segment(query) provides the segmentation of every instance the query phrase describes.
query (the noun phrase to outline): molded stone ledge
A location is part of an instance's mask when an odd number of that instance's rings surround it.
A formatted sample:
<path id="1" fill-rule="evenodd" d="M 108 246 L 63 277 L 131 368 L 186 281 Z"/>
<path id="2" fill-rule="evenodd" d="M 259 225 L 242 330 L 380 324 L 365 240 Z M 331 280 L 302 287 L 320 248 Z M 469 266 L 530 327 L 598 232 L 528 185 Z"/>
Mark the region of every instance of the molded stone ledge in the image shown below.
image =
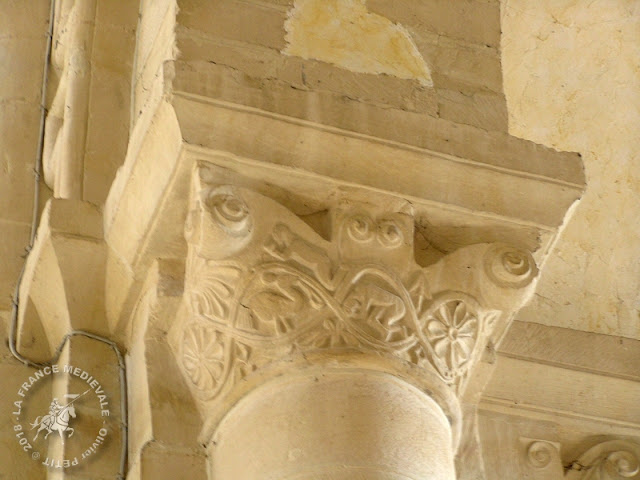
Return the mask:
<path id="1" fill-rule="evenodd" d="M 554 422 L 570 425 L 573 431 L 583 428 L 589 433 L 600 431 L 605 424 L 608 433 L 620 435 L 637 435 L 640 430 L 640 410 L 628 406 L 636 404 L 640 394 L 640 342 L 636 340 L 515 321 L 505 336 L 493 360 L 495 367 L 494 375 L 483 392 L 479 406 L 484 411 Z"/>
<path id="2" fill-rule="evenodd" d="M 531 162 L 522 156 L 527 152 L 528 142 L 517 143 L 507 142 L 506 136 L 494 147 L 495 155 L 478 160 L 385 140 L 249 108 L 185 94 L 175 94 L 173 103 L 186 144 L 224 151 L 260 162 L 269 169 L 272 165 L 293 168 L 348 184 L 378 189 L 417 201 L 434 202 L 482 216 L 504 217 L 550 228 L 557 228 L 562 222 L 567 210 L 581 195 L 584 184 L 579 158 L 558 153 L 557 157 Z M 486 140 L 490 134 L 483 131 Z"/>
<path id="3" fill-rule="evenodd" d="M 182 299 L 184 279 L 184 262 L 168 259 L 160 259 L 150 268 L 133 315 L 130 345 L 127 357 L 128 383 L 136 387 L 130 389 L 128 401 L 130 417 L 136 419 L 129 427 L 129 456 L 132 467 L 129 477 L 137 479 L 173 478 L 167 473 L 154 470 L 153 464 L 155 457 L 163 451 L 175 454 L 172 460 L 188 469 L 194 468 L 192 479 L 206 478 L 202 469 L 204 462 L 204 450 L 197 441 L 202 424 L 202 420 L 195 407 L 190 393 L 182 378 L 166 339 L 166 331 L 172 324 Z M 178 403 L 181 409 L 174 408 Z M 181 427 L 176 430 L 177 423 Z"/>
<path id="4" fill-rule="evenodd" d="M 640 342 L 624 338 L 515 321 L 491 361 L 495 364 L 495 372 L 485 389 L 478 405 L 478 430 L 484 449 L 485 478 L 530 478 L 535 480 L 607 480 L 638 479 L 640 475 L 633 472 L 640 459 L 640 414 L 635 406 L 640 395 Z M 491 447 L 484 446 L 500 445 L 500 455 L 496 455 Z M 510 455 L 512 461 L 502 462 L 503 455 Z"/>
<path id="5" fill-rule="evenodd" d="M 503 242 L 533 251 L 537 263 L 541 264 L 573 205 L 582 195 L 584 179 L 579 157 L 550 150 L 509 136 L 471 130 L 442 121 L 438 123 L 438 135 L 450 135 L 453 144 L 476 143 L 488 146 L 481 158 L 463 158 L 425 149 L 192 95 L 173 93 L 170 104 L 162 101 L 147 131 L 138 131 L 127 159 L 112 187 L 105 209 L 105 235 L 110 248 L 110 263 L 130 278 L 123 283 L 120 275 L 115 277 L 119 284 L 132 284 L 127 293 L 119 293 L 114 303 L 109 299 L 111 329 L 127 320 L 139 291 L 140 282 L 153 259 L 161 257 L 185 258 L 186 248 L 181 227 L 186 219 L 190 175 L 195 161 L 207 161 L 225 183 L 249 187 L 281 203 L 310 222 L 322 222 L 322 213 L 346 192 L 354 198 L 403 199 L 413 205 L 416 222 L 416 258 L 421 265 L 435 262 L 442 254 L 473 243 Z M 123 289 L 107 288 L 108 296 Z M 430 129 L 426 124 L 423 129 L 426 135 Z"/>
<path id="6" fill-rule="evenodd" d="M 74 329 L 85 329 L 100 335 L 108 335 L 104 303 L 106 248 L 103 240 L 102 215 L 99 209 L 89 203 L 72 200 L 50 199 L 43 212 L 35 244 L 28 258 L 20 290 L 20 304 L 17 334 L 17 348 L 25 356 L 43 361 L 48 360 L 67 333 Z"/>
<path id="7" fill-rule="evenodd" d="M 267 115 L 281 116 L 296 121 L 308 122 L 359 134 L 426 149 L 488 164 L 534 173 L 579 184 L 585 183 L 580 156 L 576 153 L 562 152 L 500 132 L 441 118 L 408 109 L 377 105 L 332 92 L 320 91 L 309 92 L 303 89 L 294 88 L 278 79 L 268 80 L 269 94 L 256 87 L 252 77 L 240 74 L 232 68 L 201 61 L 196 61 L 191 64 L 183 60 L 171 61 L 175 75 L 171 79 L 174 93 L 186 97 L 222 104 L 234 104 L 237 108 L 256 109 Z M 483 116 L 482 112 L 478 105 L 464 106 L 460 104 L 456 106 L 470 116 Z M 483 114 L 490 117 L 495 114 L 490 112 Z M 457 90 L 456 86 L 451 86 L 451 90 Z M 478 101 L 483 95 L 480 91 Z"/>

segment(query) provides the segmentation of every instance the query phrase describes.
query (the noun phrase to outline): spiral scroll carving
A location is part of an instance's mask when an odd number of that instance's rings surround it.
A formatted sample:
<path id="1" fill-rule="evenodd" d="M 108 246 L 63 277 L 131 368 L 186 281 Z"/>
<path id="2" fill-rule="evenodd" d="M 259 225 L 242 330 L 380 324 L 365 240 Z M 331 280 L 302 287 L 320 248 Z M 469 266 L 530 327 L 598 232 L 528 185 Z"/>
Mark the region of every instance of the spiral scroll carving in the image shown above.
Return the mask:
<path id="1" fill-rule="evenodd" d="M 251 226 L 251 218 L 248 207 L 241 198 L 228 188 L 222 188 L 220 189 L 213 189 L 207 192 L 203 202 L 215 221 L 229 234 L 233 236 L 237 236 L 242 235 L 248 232 Z"/>
<path id="2" fill-rule="evenodd" d="M 365 215 L 361 214 L 357 214 L 350 218 L 347 223 L 347 232 L 350 238 L 359 242 L 365 242 L 370 240 L 374 235 L 374 227 L 372 219 Z"/>
<path id="3" fill-rule="evenodd" d="M 552 460 L 555 447 L 550 443 L 542 441 L 535 441 L 530 444 L 527 450 L 527 460 L 531 466 L 537 469 L 542 469 L 548 466 Z"/>
<path id="4" fill-rule="evenodd" d="M 640 445 L 633 442 L 621 440 L 613 440 L 598 444 L 587 451 L 576 461 L 572 464 L 565 477 L 566 480 L 609 480 L 640 479 Z"/>
<path id="5" fill-rule="evenodd" d="M 401 231 L 399 227 L 391 220 L 381 220 L 378 224 L 378 239 L 380 243 L 384 246 L 388 248 L 392 248 L 396 247 L 402 243 L 404 239 Z"/>
<path id="6" fill-rule="evenodd" d="M 508 245 L 496 244 L 486 252 L 484 260 L 485 271 L 489 278 L 496 284 L 502 287 L 511 288 L 521 288 L 531 283 L 538 274 L 538 269 L 532 256 L 527 252 Z"/>
<path id="7" fill-rule="evenodd" d="M 624 478 L 631 478 L 637 475 L 640 470 L 640 464 L 638 459 L 634 454 L 629 451 L 623 451 L 612 452 L 607 458 L 605 463 L 605 467 L 609 472 L 614 473 Z"/>

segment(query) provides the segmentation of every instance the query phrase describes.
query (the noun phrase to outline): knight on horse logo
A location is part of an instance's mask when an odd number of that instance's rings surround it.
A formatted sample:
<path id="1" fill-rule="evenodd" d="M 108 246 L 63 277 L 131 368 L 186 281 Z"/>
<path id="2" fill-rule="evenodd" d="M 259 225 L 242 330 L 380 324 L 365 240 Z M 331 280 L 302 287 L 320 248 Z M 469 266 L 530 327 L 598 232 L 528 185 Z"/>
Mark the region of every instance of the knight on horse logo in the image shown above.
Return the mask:
<path id="1" fill-rule="evenodd" d="M 72 436 L 74 432 L 73 428 L 69 426 L 70 418 L 76 418 L 76 414 L 74 402 L 89 392 L 91 390 L 87 390 L 81 394 L 65 394 L 64 397 L 72 400 L 64 405 L 60 405 L 57 398 L 53 399 L 50 405 L 48 414 L 43 416 L 38 416 L 34 423 L 30 423 L 32 430 L 39 427 L 33 440 L 36 441 L 40 432 L 46 429 L 45 439 L 54 431 L 58 432 L 63 441 L 65 438 L 64 433 L 69 432 L 68 437 Z"/>
<path id="2" fill-rule="evenodd" d="M 106 392 L 98 380 L 87 371 L 69 364 L 62 365 L 54 364 L 44 367 L 32 373 L 19 388 L 14 402 L 13 421 L 13 432 L 20 447 L 35 460 L 50 469 L 64 469 L 78 465 L 80 461 L 95 455 L 100 449 L 108 435 L 108 421 L 110 416 L 109 401 Z M 83 393 L 69 393 L 51 400 L 49 389 L 35 387 L 42 381 L 52 389 L 55 376 L 65 379 L 66 388 L 79 392 L 87 388 Z M 103 420 L 96 433 L 87 432 L 87 428 L 73 428 L 70 423 L 82 421 L 76 413 L 81 399 L 86 408 L 86 427 L 92 422 Z M 37 413 L 46 413 L 31 411 L 31 401 L 36 402 L 48 402 L 48 413 L 38 416 L 33 423 L 27 423 L 25 418 L 32 418 Z M 49 441 L 74 444 L 74 449 L 49 449 Z M 67 450 L 81 453 L 68 458 L 63 456 Z M 53 432 L 58 432 L 59 440 L 57 434 L 50 437 Z M 46 455 L 38 450 L 46 451 Z"/>

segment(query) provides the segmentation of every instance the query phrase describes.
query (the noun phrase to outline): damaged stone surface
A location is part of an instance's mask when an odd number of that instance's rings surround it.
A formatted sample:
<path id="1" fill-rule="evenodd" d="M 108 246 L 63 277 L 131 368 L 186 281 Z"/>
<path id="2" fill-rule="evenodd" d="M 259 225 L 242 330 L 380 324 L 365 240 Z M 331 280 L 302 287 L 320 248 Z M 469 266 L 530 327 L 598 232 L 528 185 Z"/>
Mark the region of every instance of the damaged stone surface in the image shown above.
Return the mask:
<path id="1" fill-rule="evenodd" d="M 364 0 L 297 0 L 288 14 L 288 18 L 285 24 L 287 45 L 283 53 L 327 62 L 355 72 L 392 75 L 400 78 L 417 80 L 423 85 L 431 87 L 433 83 L 429 68 L 417 49 L 409 33 L 402 25 L 393 23 L 382 16 L 368 12 Z"/>
<path id="2" fill-rule="evenodd" d="M 510 115 L 510 130 L 514 135 L 565 150 L 580 151 L 583 155 L 589 187 L 573 219 L 568 225 L 547 265 L 549 274 L 541 284 L 535 300 L 521 314 L 520 319 L 539 323 L 640 339 L 640 241 L 638 189 L 640 182 L 640 145 L 638 133 L 640 122 L 640 48 L 637 40 L 640 30 L 640 12 L 638 3 L 598 1 L 585 5 L 580 2 L 559 2 L 551 1 L 504 2 L 503 64 L 505 69 L 505 83 Z"/>

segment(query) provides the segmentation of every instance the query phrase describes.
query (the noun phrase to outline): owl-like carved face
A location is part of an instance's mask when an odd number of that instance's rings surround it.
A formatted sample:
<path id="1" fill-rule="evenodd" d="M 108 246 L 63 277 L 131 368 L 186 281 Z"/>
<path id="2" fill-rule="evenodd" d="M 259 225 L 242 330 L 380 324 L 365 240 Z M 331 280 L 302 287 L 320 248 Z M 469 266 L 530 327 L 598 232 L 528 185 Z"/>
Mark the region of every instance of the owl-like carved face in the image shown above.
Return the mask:
<path id="1" fill-rule="evenodd" d="M 199 254 L 207 258 L 214 258 L 223 257 L 234 251 L 244 247 L 250 239 L 253 223 L 253 219 L 245 202 L 239 190 L 230 186 L 220 186 L 216 187 L 205 187 L 198 191 L 191 201 L 191 207 L 186 219 L 184 235 L 187 241 Z"/>
<path id="2" fill-rule="evenodd" d="M 371 212 L 363 208 L 337 210 L 334 219 L 334 235 L 337 235 L 340 259 L 344 262 L 366 262 L 391 264 L 402 269 L 402 264 L 408 264 L 413 258 L 413 247 L 414 221 L 413 217 L 403 213 Z"/>

